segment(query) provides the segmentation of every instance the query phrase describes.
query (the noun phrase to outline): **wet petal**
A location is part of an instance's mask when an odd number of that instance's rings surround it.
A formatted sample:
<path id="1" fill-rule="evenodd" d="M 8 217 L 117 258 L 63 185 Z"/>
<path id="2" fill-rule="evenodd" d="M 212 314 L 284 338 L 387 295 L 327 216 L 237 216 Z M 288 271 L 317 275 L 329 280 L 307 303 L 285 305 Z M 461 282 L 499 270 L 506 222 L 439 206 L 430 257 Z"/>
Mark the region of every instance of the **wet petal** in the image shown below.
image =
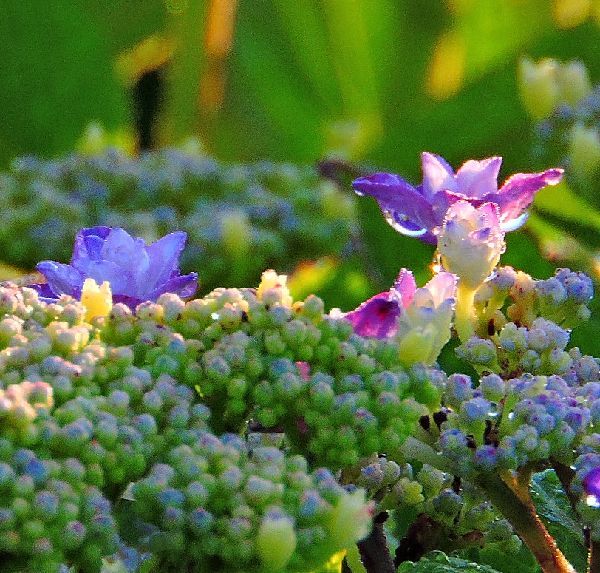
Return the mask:
<path id="1" fill-rule="evenodd" d="M 138 270 L 141 265 L 146 270 L 148 266 L 148 257 L 146 253 L 144 240 L 137 238 L 135 239 L 124 230 L 118 227 L 113 229 L 106 238 L 102 247 L 101 255 L 103 260 L 110 261 L 123 268 L 130 268 L 134 267 Z"/>
<path id="2" fill-rule="evenodd" d="M 178 272 L 179 258 L 187 240 L 187 234 L 184 232 L 175 232 L 167 235 L 156 241 L 146 248 L 149 259 L 149 273 L 152 278 L 154 287 L 164 283 L 169 280 L 172 276 Z"/>
<path id="3" fill-rule="evenodd" d="M 453 273 L 445 272 L 439 272 L 423 287 L 429 291 L 432 297 L 435 308 L 441 305 L 445 302 L 443 301 L 452 300 L 455 298 L 457 282 L 457 277 Z"/>
<path id="4" fill-rule="evenodd" d="M 393 298 L 390 301 L 390 292 L 385 292 L 379 294 L 364 302 L 355 310 L 345 314 L 345 319 L 349 321 L 353 326 L 356 333 L 362 336 L 367 337 L 386 338 L 395 335 L 397 330 L 397 320 L 401 313 L 401 308 L 398 301 Z"/>
<path id="5" fill-rule="evenodd" d="M 160 285 L 151 293 L 146 298 L 150 300 L 156 300 L 162 293 L 172 293 L 176 294 L 182 298 L 188 298 L 194 295 L 198 286 L 198 277 L 197 273 L 191 273 L 187 275 L 177 276 L 172 278 L 167 282 Z"/>
<path id="6" fill-rule="evenodd" d="M 137 295 L 134 282 L 135 282 L 133 275 L 130 271 L 126 271 L 112 261 L 101 260 L 99 261 L 90 261 L 87 267 L 86 277 L 92 278 L 99 284 L 105 281 L 109 281 L 111 289 L 114 294 L 124 294 L 136 297 Z"/>
<path id="7" fill-rule="evenodd" d="M 431 229 L 436 225 L 431 208 L 428 202 L 418 190 L 400 177 L 394 174 L 384 173 L 375 173 L 375 174 L 357 179 L 353 183 L 353 188 L 360 194 L 366 194 L 375 198 L 383 212 L 395 212 L 399 217 L 403 216 L 415 225 L 425 229 Z"/>
<path id="8" fill-rule="evenodd" d="M 534 173 L 530 174 L 522 173 L 516 174 L 510 177 L 504 184 L 497 194 L 487 195 L 486 200 L 498 204 L 500 211 L 501 221 L 507 223 L 521 216 L 533 201 L 536 192 L 547 186 L 552 186 L 558 184 L 562 179 L 563 173 L 563 169 L 553 168 L 540 173 Z"/>
<path id="9" fill-rule="evenodd" d="M 81 272 L 85 274 L 87 266 L 91 260 L 97 260 L 101 258 L 101 252 L 104 241 L 110 231 L 109 227 L 99 226 L 95 227 L 80 229 L 75 238 L 73 253 L 71 260 L 71 264 Z"/>
<path id="10" fill-rule="evenodd" d="M 393 290 L 399 297 L 400 302 L 404 308 L 409 306 L 413 300 L 416 289 L 416 284 L 413 273 L 409 269 L 402 268 L 394 284 Z"/>

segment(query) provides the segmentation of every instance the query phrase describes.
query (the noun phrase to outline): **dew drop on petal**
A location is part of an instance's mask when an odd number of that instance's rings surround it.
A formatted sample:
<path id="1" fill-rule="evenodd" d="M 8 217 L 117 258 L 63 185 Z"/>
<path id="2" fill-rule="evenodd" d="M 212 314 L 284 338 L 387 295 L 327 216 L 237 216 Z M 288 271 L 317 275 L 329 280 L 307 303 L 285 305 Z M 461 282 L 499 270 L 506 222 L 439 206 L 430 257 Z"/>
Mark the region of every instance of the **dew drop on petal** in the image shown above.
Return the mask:
<path id="1" fill-rule="evenodd" d="M 528 212 L 524 212 L 519 216 L 513 219 L 506 221 L 500 222 L 500 228 L 505 232 L 510 232 L 515 230 L 521 227 L 525 223 L 528 218 L 529 214 Z"/>
<path id="2" fill-rule="evenodd" d="M 390 226 L 400 233 L 410 237 L 419 237 L 424 235 L 427 233 L 427 229 L 418 226 L 410 221 L 406 215 L 398 213 L 399 212 L 388 210 L 383 210 L 384 217 Z"/>

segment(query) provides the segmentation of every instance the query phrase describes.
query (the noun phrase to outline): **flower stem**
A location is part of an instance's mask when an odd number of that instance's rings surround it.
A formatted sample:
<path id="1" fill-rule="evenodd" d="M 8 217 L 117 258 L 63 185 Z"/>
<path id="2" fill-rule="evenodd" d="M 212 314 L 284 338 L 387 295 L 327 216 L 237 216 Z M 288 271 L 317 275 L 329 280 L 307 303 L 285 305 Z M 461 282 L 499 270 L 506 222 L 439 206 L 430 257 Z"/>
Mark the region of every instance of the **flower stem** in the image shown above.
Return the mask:
<path id="1" fill-rule="evenodd" d="M 544 573 L 575 573 L 575 570 L 563 555 L 537 515 L 532 501 L 523 499 L 523 491 L 516 492 L 506 483 L 496 475 L 479 476 L 477 483 L 485 492 L 487 496 L 494 505 L 512 525 L 517 533 L 534 555 Z"/>
<path id="2" fill-rule="evenodd" d="M 457 292 L 457 297 L 455 315 L 455 327 L 460 339 L 464 343 L 475 333 L 474 324 L 475 317 L 474 314 L 474 303 L 475 289 L 469 287 L 463 284 L 459 281 Z"/>

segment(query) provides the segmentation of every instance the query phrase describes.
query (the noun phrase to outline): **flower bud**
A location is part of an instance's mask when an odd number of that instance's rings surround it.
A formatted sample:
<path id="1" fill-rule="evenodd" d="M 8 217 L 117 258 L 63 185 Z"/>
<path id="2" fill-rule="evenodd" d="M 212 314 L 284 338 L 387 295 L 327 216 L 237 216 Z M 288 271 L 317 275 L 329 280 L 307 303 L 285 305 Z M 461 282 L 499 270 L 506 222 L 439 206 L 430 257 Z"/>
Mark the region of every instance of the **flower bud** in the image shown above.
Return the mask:
<path id="1" fill-rule="evenodd" d="M 290 559 L 295 550 L 297 542 L 294 526 L 292 520 L 283 515 L 271 515 L 267 514 L 263 520 L 259 528 L 256 539 L 256 545 L 259 556 L 263 565 L 267 571 L 282 571 Z"/>
<path id="2" fill-rule="evenodd" d="M 108 315 L 112 308 L 112 294 L 109 282 L 105 281 L 100 285 L 92 278 L 87 278 L 84 282 L 81 294 L 81 301 L 86 309 L 86 321 L 90 321 L 96 317 L 102 317 Z"/>
<path id="3" fill-rule="evenodd" d="M 505 251 L 504 233 L 499 226 L 498 207 L 490 202 L 476 208 L 466 201 L 458 201 L 448 209 L 439 239 L 438 246 L 444 267 L 449 271 L 458 275 L 462 285 L 472 289 L 478 288 L 491 273 L 499 262 L 500 255 Z"/>
<path id="4" fill-rule="evenodd" d="M 261 281 L 257 290 L 256 297 L 264 303 L 271 305 L 277 303 L 286 307 L 291 307 L 293 302 L 291 295 L 287 286 L 287 275 L 278 275 L 274 270 L 267 270 L 262 274 Z"/>
<path id="5" fill-rule="evenodd" d="M 558 77 L 558 82 L 562 101 L 570 105 L 575 105 L 591 92 L 592 88 L 587 69 L 583 63 L 579 61 L 570 61 L 561 65 Z"/>
<path id="6" fill-rule="evenodd" d="M 519 62 L 518 77 L 519 90 L 523 104 L 527 111 L 534 119 L 539 120 L 548 117 L 558 104 L 560 100 L 560 89 L 557 79 L 559 67 L 559 63 L 555 60 L 547 58 L 535 63 L 528 58 L 524 58 Z"/>
<path id="7" fill-rule="evenodd" d="M 595 126 L 587 127 L 581 123 L 576 123 L 571 130 L 570 135 L 569 154 L 573 170 L 577 176 L 586 176 L 591 174 L 600 166 L 600 133 Z"/>

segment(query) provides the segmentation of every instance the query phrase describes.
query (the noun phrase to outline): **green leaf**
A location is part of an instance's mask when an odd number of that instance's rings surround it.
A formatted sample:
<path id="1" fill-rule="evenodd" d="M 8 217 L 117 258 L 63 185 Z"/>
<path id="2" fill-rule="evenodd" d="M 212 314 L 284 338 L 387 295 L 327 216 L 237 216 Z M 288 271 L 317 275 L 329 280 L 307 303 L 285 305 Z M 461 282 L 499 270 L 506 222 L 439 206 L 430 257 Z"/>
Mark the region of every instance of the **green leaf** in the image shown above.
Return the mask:
<path id="1" fill-rule="evenodd" d="M 547 470 L 535 475 L 532 480 L 531 489 L 531 494 L 537 510 L 538 514 L 542 519 L 561 550 L 577 571 L 582 572 L 586 570 L 586 549 L 581 525 L 567 498 L 557 477 L 553 470 Z"/>
<path id="2" fill-rule="evenodd" d="M 475 563 L 456 557 L 448 556 L 439 551 L 435 551 L 422 558 L 417 563 L 409 562 L 405 562 L 401 564 L 396 573 L 498 573 L 496 569 L 488 566 Z"/>

